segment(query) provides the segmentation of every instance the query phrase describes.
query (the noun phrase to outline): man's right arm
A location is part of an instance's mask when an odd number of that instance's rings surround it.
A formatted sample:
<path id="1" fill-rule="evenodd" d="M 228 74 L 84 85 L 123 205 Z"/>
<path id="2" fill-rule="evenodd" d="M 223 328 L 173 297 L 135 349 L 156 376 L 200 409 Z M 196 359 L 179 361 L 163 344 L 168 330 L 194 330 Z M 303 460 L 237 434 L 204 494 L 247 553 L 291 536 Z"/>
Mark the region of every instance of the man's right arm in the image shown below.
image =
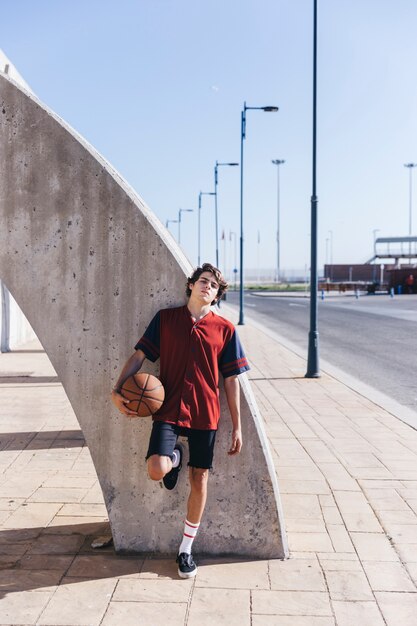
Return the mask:
<path id="1" fill-rule="evenodd" d="M 128 408 L 129 401 L 122 396 L 120 392 L 124 382 L 131 376 L 140 370 L 146 357 L 145 353 L 141 349 L 137 349 L 125 364 L 117 381 L 112 391 L 111 396 L 113 404 L 117 407 L 119 411 L 127 416 L 137 416 L 137 414 Z"/>

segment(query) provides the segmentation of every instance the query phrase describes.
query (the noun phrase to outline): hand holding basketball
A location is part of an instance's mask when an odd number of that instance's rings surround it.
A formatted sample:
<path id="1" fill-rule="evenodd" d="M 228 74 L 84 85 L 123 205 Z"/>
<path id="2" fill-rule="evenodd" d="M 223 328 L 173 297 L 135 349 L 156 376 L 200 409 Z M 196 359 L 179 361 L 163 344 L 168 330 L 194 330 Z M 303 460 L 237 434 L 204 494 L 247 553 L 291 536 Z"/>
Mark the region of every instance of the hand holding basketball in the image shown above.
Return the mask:
<path id="1" fill-rule="evenodd" d="M 149 416 L 153 414 L 161 407 L 165 397 L 165 390 L 160 380 L 153 375 L 139 372 L 129 377 L 123 384 L 120 390 L 120 394 L 125 398 L 125 408 L 130 412 L 126 415 L 133 415 L 141 417 Z"/>
<path id="2" fill-rule="evenodd" d="M 120 412 L 128 417 L 137 417 L 137 414 L 129 409 L 129 401 L 122 396 L 120 392 L 113 388 L 111 396 L 113 403 Z"/>

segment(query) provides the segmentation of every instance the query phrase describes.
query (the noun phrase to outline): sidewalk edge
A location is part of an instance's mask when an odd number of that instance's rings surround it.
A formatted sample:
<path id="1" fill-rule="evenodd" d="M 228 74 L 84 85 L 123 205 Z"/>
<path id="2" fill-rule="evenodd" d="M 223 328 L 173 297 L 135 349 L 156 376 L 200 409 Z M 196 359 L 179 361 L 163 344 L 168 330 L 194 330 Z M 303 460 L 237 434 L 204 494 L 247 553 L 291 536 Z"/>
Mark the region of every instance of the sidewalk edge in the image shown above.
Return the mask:
<path id="1" fill-rule="evenodd" d="M 385 394 L 345 372 L 327 361 L 320 359 L 321 367 L 321 371 L 330 376 L 383 409 L 394 417 L 417 430 L 417 412 L 401 404 Z M 278 343 L 307 362 L 307 348 L 303 350 L 293 343 L 275 331 L 268 328 L 250 316 L 245 316 L 247 323 L 271 338 Z M 238 310 L 233 305 L 225 304 L 224 308 L 229 310 L 232 315 Z M 306 337 L 306 347 L 307 345 L 307 335 Z"/>

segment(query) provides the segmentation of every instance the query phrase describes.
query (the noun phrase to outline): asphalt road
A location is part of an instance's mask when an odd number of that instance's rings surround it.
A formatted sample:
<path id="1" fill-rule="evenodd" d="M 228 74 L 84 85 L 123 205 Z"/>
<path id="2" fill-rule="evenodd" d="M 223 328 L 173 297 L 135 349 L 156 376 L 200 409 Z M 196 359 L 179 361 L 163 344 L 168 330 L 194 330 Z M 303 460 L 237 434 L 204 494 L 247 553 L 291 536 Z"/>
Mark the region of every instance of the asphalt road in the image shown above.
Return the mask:
<path id="1" fill-rule="evenodd" d="M 389 396 L 405 406 L 417 411 L 417 295 L 405 295 L 392 298 L 386 295 L 356 297 L 349 296 L 327 298 L 323 301 L 319 300 L 319 343 L 320 357 L 349 374 Z M 309 299 L 297 297 L 269 296 L 257 296 L 247 292 L 245 296 L 245 315 L 252 317 L 302 349 L 307 350 L 309 323 Z M 239 293 L 228 292 L 227 303 L 239 305 Z"/>

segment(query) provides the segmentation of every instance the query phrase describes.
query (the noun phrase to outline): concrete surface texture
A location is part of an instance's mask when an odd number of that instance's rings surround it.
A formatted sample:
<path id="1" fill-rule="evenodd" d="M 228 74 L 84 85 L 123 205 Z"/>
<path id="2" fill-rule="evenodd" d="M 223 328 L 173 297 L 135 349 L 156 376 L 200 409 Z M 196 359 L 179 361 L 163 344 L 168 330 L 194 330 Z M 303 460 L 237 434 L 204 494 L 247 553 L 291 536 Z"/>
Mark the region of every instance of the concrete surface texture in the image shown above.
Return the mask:
<path id="1" fill-rule="evenodd" d="M 0 275 L 25 313 L 47 353 L 65 390 L 86 439 L 103 492 L 117 551 L 167 553 L 176 550 L 186 502 L 187 488 L 184 480 L 179 489 L 169 493 L 146 477 L 144 461 L 150 429 L 150 420 L 128 420 L 112 407 L 109 393 L 123 364 L 157 309 L 184 303 L 185 279 L 192 268 L 170 235 L 141 200 L 98 153 L 54 114 L 5 76 L 0 74 L 0 213 L 2 224 L 0 235 Z M 245 382 L 242 387 L 242 414 L 244 437 L 251 443 L 238 458 L 229 458 L 226 452 L 229 441 L 229 420 L 222 419 L 204 527 L 196 542 L 196 549 L 207 554 L 231 553 L 256 557 L 284 557 L 287 553 L 285 534 L 282 525 L 278 488 L 260 418 L 254 410 L 248 386 Z M 147 362 L 146 371 L 158 371 Z"/>

